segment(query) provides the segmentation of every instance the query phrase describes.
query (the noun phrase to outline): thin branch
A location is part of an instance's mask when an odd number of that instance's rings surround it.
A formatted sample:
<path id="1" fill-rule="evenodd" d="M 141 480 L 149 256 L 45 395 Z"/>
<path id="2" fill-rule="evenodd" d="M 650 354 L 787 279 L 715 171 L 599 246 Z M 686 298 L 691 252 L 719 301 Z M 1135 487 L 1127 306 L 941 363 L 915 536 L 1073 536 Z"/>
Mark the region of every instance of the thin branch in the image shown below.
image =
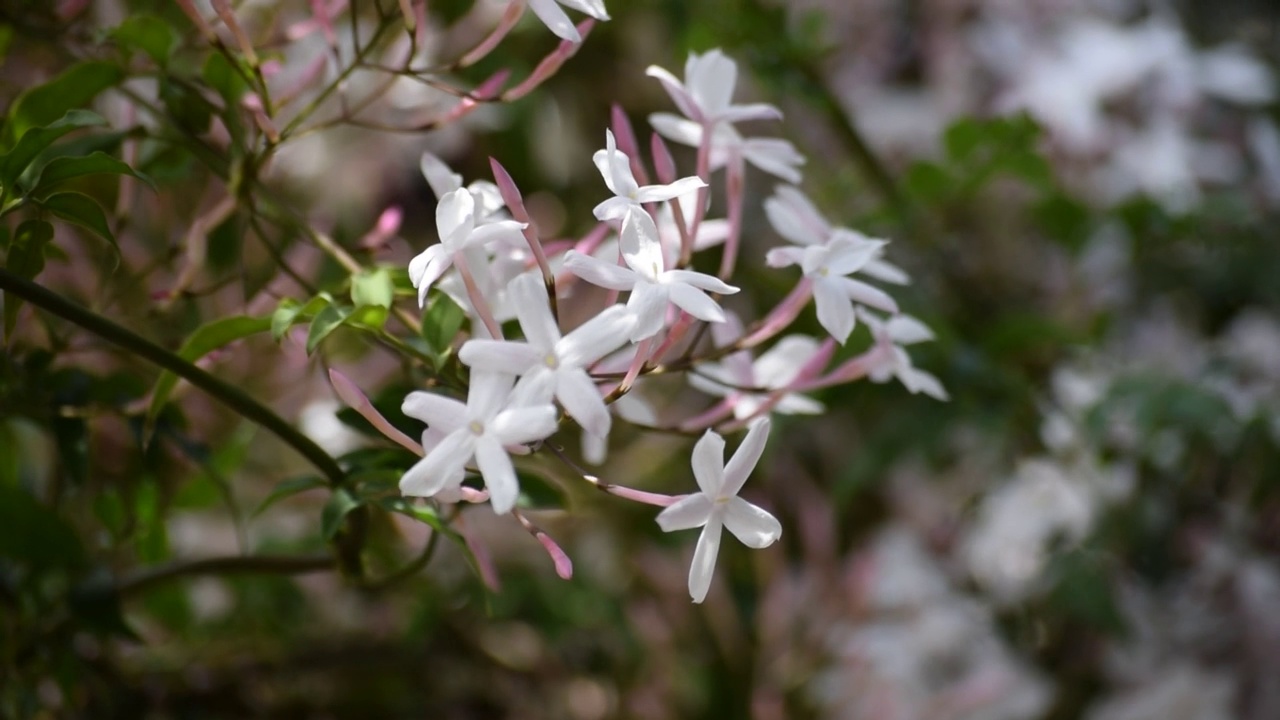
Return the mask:
<path id="1" fill-rule="evenodd" d="M 327 555 L 308 556 L 234 556 L 178 561 L 137 571 L 117 583 L 116 590 L 122 596 L 136 594 L 168 581 L 188 577 L 214 575 L 263 574 L 290 575 L 330 571 L 336 568 L 334 558 Z"/>

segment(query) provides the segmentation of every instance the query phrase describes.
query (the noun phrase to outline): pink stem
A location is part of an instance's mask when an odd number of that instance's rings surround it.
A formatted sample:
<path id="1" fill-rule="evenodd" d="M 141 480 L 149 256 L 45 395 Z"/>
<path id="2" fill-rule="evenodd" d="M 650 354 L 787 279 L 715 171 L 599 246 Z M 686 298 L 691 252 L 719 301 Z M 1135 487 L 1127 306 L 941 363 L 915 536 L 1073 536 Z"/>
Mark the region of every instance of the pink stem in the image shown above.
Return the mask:
<path id="1" fill-rule="evenodd" d="M 729 231 L 725 241 L 719 275 L 722 280 L 728 280 L 733 274 L 739 249 L 742 220 L 744 188 L 744 170 L 743 159 L 740 154 L 736 154 L 730 159 L 726 175 L 726 190 L 728 210 Z"/>
<path id="2" fill-rule="evenodd" d="M 522 195 L 510 175 L 498 161 L 491 157 L 490 164 L 492 172 L 503 199 L 516 221 L 525 223 L 523 234 L 541 271 L 544 282 L 554 298 L 555 279 L 550 266 L 535 225 L 531 220 L 523 201 Z"/>
<path id="3" fill-rule="evenodd" d="M 420 444 L 392 425 L 373 405 L 366 395 L 347 376 L 332 367 L 329 371 L 330 381 L 340 399 L 368 421 L 372 425 L 390 439 L 420 456 L 424 455 L 424 448 Z"/>
<path id="4" fill-rule="evenodd" d="M 679 429 L 683 431 L 693 431 L 705 429 L 728 417 L 733 411 L 738 395 L 734 393 L 726 397 L 702 413 L 687 420 L 679 425 Z"/>
<path id="5" fill-rule="evenodd" d="M 494 317 L 487 300 L 479 288 L 463 254 L 455 251 L 453 261 L 462 278 L 469 298 L 477 314 L 489 332 L 492 339 L 497 340 L 503 339 L 501 328 Z"/>
<path id="6" fill-rule="evenodd" d="M 808 303 L 812 295 L 812 281 L 804 276 L 789 295 L 773 309 L 756 330 L 736 343 L 741 348 L 751 348 L 771 338 L 789 326 Z"/>
<path id="7" fill-rule="evenodd" d="M 467 67 L 481 60 L 497 47 L 519 20 L 525 9 L 525 3 L 521 1 L 510 2 L 495 29 L 479 44 L 463 56 L 458 62 L 458 67 Z"/>
<path id="8" fill-rule="evenodd" d="M 648 338 L 638 343 L 636 353 L 628 370 L 619 388 L 624 392 L 629 390 L 640 372 L 648 357 L 650 347 L 653 343 L 653 338 Z"/>
<path id="9" fill-rule="evenodd" d="M 528 78 L 502 95 L 502 100 L 507 101 L 519 99 L 530 92 L 543 82 L 555 74 L 564 63 L 575 54 L 581 44 L 564 39 L 555 50 L 543 59 Z M 579 36 L 584 40 L 596 23 L 591 19 L 587 19 L 578 25 Z"/>
<path id="10" fill-rule="evenodd" d="M 637 139 L 632 126 L 625 113 L 619 105 L 614 104 L 611 109 L 611 122 L 613 133 L 618 145 L 618 149 L 628 157 L 633 176 L 639 185 L 645 185 L 649 184 L 647 172 L 641 158 Z"/>

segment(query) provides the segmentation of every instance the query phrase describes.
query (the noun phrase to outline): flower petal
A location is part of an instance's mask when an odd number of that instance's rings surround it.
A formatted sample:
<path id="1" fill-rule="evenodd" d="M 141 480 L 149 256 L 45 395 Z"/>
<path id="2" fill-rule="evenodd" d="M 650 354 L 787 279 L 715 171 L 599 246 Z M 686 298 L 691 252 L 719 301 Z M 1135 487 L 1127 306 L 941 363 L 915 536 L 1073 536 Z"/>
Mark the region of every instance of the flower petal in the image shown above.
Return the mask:
<path id="1" fill-rule="evenodd" d="M 634 200 L 639 203 L 664 202 L 681 196 L 691 191 L 695 191 L 706 186 L 706 182 L 695 176 L 691 176 L 679 179 L 672 183 L 664 185 L 648 185 L 640 187 L 635 191 Z"/>
<path id="2" fill-rule="evenodd" d="M 719 119 L 720 114 L 729 107 L 736 83 L 737 69 L 735 62 L 718 49 L 714 49 L 700 56 L 691 56 L 690 61 L 686 63 L 685 82 L 690 92 L 704 113 L 709 117 Z"/>
<path id="3" fill-rule="evenodd" d="M 836 277 L 834 278 L 823 278 L 838 286 L 848 298 L 862 304 L 871 306 L 889 313 L 898 313 L 898 307 L 893 298 L 883 291 L 864 282 L 844 277 Z"/>
<path id="4" fill-rule="evenodd" d="M 466 406 L 457 400 L 445 397 L 437 394 L 420 391 L 412 391 L 405 397 L 401 409 L 404 414 L 427 423 L 430 428 L 451 432 L 464 424 L 466 419 Z"/>
<path id="5" fill-rule="evenodd" d="M 810 245 L 825 242 L 830 231 L 830 226 L 809 199 L 797 188 L 785 185 L 776 187 L 774 195 L 765 200 L 764 207 L 767 216 L 775 230 L 786 239 L 801 245 Z"/>
<path id="6" fill-rule="evenodd" d="M 671 532 L 701 527 L 707 523 L 713 506 L 712 501 L 704 493 L 694 493 L 683 498 L 662 510 L 655 519 L 664 532 Z"/>
<path id="7" fill-rule="evenodd" d="M 690 270 L 671 270 L 664 273 L 662 277 L 664 282 L 686 284 L 702 290 L 724 294 L 736 294 L 740 289 L 727 284 L 715 276 Z"/>
<path id="8" fill-rule="evenodd" d="M 575 250 L 571 250 L 566 253 L 563 266 L 568 271 L 594 285 L 608 289 L 621 291 L 630 290 L 636 285 L 638 277 L 634 271 L 629 268 L 619 266 L 579 252 Z"/>
<path id="9" fill-rule="evenodd" d="M 906 314 L 898 314 L 889 319 L 886 325 L 889 337 L 897 344 L 905 345 L 934 340 L 935 336 L 929 327 L 914 317 Z"/>
<path id="10" fill-rule="evenodd" d="M 476 369 L 471 374 L 467 405 L 467 414 L 470 419 L 477 419 L 486 422 L 494 417 L 507 402 L 515 379 L 509 374 Z"/>
<path id="11" fill-rule="evenodd" d="M 462 187 L 462 176 L 456 173 L 439 157 L 429 152 L 424 152 L 420 159 L 420 171 L 437 198 L 441 198 L 446 194 Z"/>
<path id="12" fill-rule="evenodd" d="M 504 445 L 522 445 L 545 439 L 554 433 L 557 427 L 557 411 L 553 406 L 547 404 L 534 406 L 512 408 L 498 413 L 486 426 L 486 435 L 494 438 Z"/>
<path id="13" fill-rule="evenodd" d="M 462 242 L 467 246 L 483 245 L 492 243 L 512 246 L 525 244 L 523 231 L 527 224 L 509 220 L 502 220 L 487 223 L 477 226 Z"/>
<path id="14" fill-rule="evenodd" d="M 767 443 L 771 425 L 769 417 L 761 417 L 751 422 L 746 437 L 724 468 L 724 483 L 719 492 L 719 497 L 736 496 L 748 477 L 757 465 Z"/>
<path id="15" fill-rule="evenodd" d="M 513 508 L 519 493 L 519 486 L 511 459 L 498 440 L 486 435 L 476 439 L 475 456 L 479 470 L 484 479 L 485 485 L 490 494 L 491 505 L 496 514 L 505 514 Z"/>
<path id="16" fill-rule="evenodd" d="M 583 367 L 614 351 L 627 342 L 635 324 L 635 317 L 623 305 L 613 305 L 569 333 L 554 346 L 561 367 Z"/>
<path id="17" fill-rule="evenodd" d="M 441 243 L 429 247 L 412 259 L 409 264 L 409 274 L 413 286 L 418 289 L 418 296 L 420 308 L 424 305 L 426 297 L 430 289 L 434 284 L 452 264 L 452 256 Z"/>
<path id="18" fill-rule="evenodd" d="M 702 127 L 699 123 L 668 113 L 653 113 L 648 118 L 649 123 L 654 130 L 664 137 L 680 144 L 695 147 L 700 146 L 702 135 Z"/>
<path id="19" fill-rule="evenodd" d="M 658 79 L 681 113 L 692 120 L 700 122 L 703 117 L 697 103 L 681 81 L 664 68 L 655 65 L 646 68 L 646 75 Z"/>
<path id="20" fill-rule="evenodd" d="M 935 376 L 927 372 L 913 367 L 909 367 L 899 371 L 899 375 L 907 389 L 913 393 L 923 393 L 941 401 L 949 401 L 949 396 L 942 384 Z"/>
<path id="21" fill-rule="evenodd" d="M 824 413 L 826 409 L 822 403 L 799 393 L 787 393 L 773 406 L 773 412 L 784 415 L 795 415 L 800 414 L 811 415 Z"/>
<path id="22" fill-rule="evenodd" d="M 832 337 L 842 344 L 847 340 L 856 323 L 853 305 L 848 296 L 835 281 L 842 278 L 819 277 L 813 284 L 813 292 L 819 323 L 830 333 Z"/>
<path id="23" fill-rule="evenodd" d="M 465 464 L 472 457 L 475 446 L 475 436 L 464 428 L 452 432 L 446 436 L 422 459 L 409 469 L 401 479 L 399 484 L 402 494 L 410 496 L 430 497 L 446 487 L 461 482 L 465 474 Z"/>
<path id="24" fill-rule="evenodd" d="M 884 241 L 872 240 L 847 229 L 835 229 L 828 244 L 828 256 L 825 264 L 831 274 L 838 275 L 846 275 L 858 271 L 883 251 Z"/>
<path id="25" fill-rule="evenodd" d="M 561 338 L 560 330 L 551 312 L 547 288 L 540 275 L 529 273 L 515 278 L 508 286 L 522 330 L 529 342 L 537 351 L 545 353 L 552 351 Z"/>
<path id="26" fill-rule="evenodd" d="M 695 550 L 689 573 L 689 592 L 694 603 L 701 603 L 706 597 L 713 575 L 721 538 L 721 520 L 718 514 L 713 514 L 702 531 Z"/>
<path id="27" fill-rule="evenodd" d="M 664 269 L 664 259 L 656 225 L 648 213 L 637 207 L 633 207 L 626 213 L 621 226 L 619 240 L 619 247 L 627 266 L 651 282 L 656 282 Z"/>
<path id="28" fill-rule="evenodd" d="M 470 193 L 464 189 L 458 189 L 445 194 L 440 198 L 436 210 L 437 229 L 442 244 L 450 251 L 455 250 L 467 238 L 474 226 L 474 201 Z"/>
<path id="29" fill-rule="evenodd" d="M 768 351 L 759 356 L 753 365 L 753 374 L 759 386 L 774 389 L 784 387 L 794 379 L 800 370 L 820 349 L 820 342 L 815 338 L 802 335 L 790 335 L 782 339 Z"/>
<path id="30" fill-rule="evenodd" d="M 580 424 L 587 433 L 599 436 L 607 436 L 611 426 L 611 416 L 596 386 L 584 370 L 578 369 L 561 369 L 556 375 L 557 381 L 556 398 L 564 408 L 568 415 Z"/>
<path id="31" fill-rule="evenodd" d="M 669 297 L 667 287 L 654 284 L 640 279 L 634 286 L 626 306 L 633 316 L 635 323 L 631 331 L 630 340 L 637 342 L 657 334 L 665 326 Z"/>
<path id="32" fill-rule="evenodd" d="M 800 246 L 791 245 L 774 248 L 769 250 L 766 256 L 766 263 L 769 267 L 778 268 L 801 264 L 804 260 L 806 248 Z"/>
<path id="33" fill-rule="evenodd" d="M 558 0 L 561 4 L 578 10 L 588 15 L 597 19 L 606 21 L 610 19 L 605 7 L 603 0 Z"/>
<path id="34" fill-rule="evenodd" d="M 780 120 L 783 116 L 780 110 L 775 106 L 763 103 L 755 103 L 742 105 L 732 105 L 717 113 L 716 117 L 720 122 L 733 123 L 751 120 Z"/>
<path id="35" fill-rule="evenodd" d="M 556 35 L 562 39 L 576 43 L 580 43 L 582 39 L 573 23 L 554 0 L 528 0 L 528 6 L 541 21 Z"/>
<path id="36" fill-rule="evenodd" d="M 675 283 L 667 286 L 668 295 L 671 302 L 698 319 L 710 322 L 723 322 L 725 318 L 724 311 L 712 298 L 702 291 L 690 285 L 679 283 Z"/>
<path id="37" fill-rule="evenodd" d="M 723 459 L 725 443 L 723 437 L 711 430 L 707 430 L 695 445 L 691 458 L 691 465 L 697 482 L 702 492 L 711 498 L 715 498 L 719 495 L 725 476 L 724 460 Z"/>
<path id="38" fill-rule="evenodd" d="M 526 342 L 514 341 L 503 341 L 484 339 L 472 339 L 464 343 L 459 353 L 459 358 L 463 364 L 480 370 L 521 376 L 542 362 L 542 354 Z"/>
<path id="39" fill-rule="evenodd" d="M 862 268 L 862 272 L 874 279 L 893 284 L 902 285 L 910 284 L 910 276 L 900 268 L 886 261 L 878 259 L 874 259 Z"/>
<path id="40" fill-rule="evenodd" d="M 805 159 L 790 142 L 776 138 L 751 138 L 743 141 L 742 154 L 746 160 L 760 169 L 793 184 L 801 183 L 802 175 L 797 168 L 805 163 Z"/>
<path id="41" fill-rule="evenodd" d="M 778 520 L 765 510 L 740 498 L 736 497 L 729 501 L 723 518 L 724 526 L 745 545 L 755 550 L 770 546 L 781 537 L 782 528 Z"/>

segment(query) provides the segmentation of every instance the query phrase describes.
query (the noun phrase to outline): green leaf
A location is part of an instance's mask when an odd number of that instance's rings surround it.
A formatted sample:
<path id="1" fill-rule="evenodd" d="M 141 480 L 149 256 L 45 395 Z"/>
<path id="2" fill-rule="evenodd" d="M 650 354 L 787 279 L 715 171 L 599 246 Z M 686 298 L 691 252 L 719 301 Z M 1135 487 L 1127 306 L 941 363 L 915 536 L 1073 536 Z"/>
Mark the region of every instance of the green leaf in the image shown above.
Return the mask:
<path id="1" fill-rule="evenodd" d="M 41 172 L 39 179 L 31 194 L 38 197 L 45 195 L 57 185 L 75 178 L 95 174 L 115 174 L 132 176 L 142 181 L 155 190 L 155 184 L 151 179 L 137 172 L 127 164 L 102 152 L 95 152 L 86 156 L 76 157 L 60 157 L 49 162 Z"/>
<path id="2" fill-rule="evenodd" d="M 465 311 L 444 293 L 436 293 L 423 319 L 422 336 L 434 353 L 444 354 L 459 331 L 466 317 Z"/>
<path id="3" fill-rule="evenodd" d="M 385 267 L 366 271 L 352 277 L 351 282 L 351 300 L 356 307 L 371 306 L 385 308 L 390 308 L 393 300 L 394 288 L 391 275 Z"/>
<path id="4" fill-rule="evenodd" d="M 354 497 L 350 491 L 345 488 L 337 488 L 332 494 L 322 511 L 321 522 L 321 529 L 322 535 L 325 540 L 333 539 L 340 527 L 345 516 L 363 504 Z"/>
<path id="5" fill-rule="evenodd" d="M 180 39 L 174 28 L 159 18 L 152 15 L 132 15 L 111 32 L 110 36 L 124 48 L 143 52 L 149 56 L 161 67 L 165 67 L 172 51 Z"/>
<path id="6" fill-rule="evenodd" d="M 49 82 L 26 91 L 13 102 L 5 130 L 6 146 L 23 137 L 30 129 L 51 124 L 70 110 L 85 106 L 104 90 L 121 82 L 124 77 L 124 71 L 114 63 L 91 61 L 73 66 Z"/>
<path id="7" fill-rule="evenodd" d="M 953 181 L 949 173 L 937 164 L 922 161 L 914 164 L 909 168 L 906 177 L 906 184 L 910 192 L 926 202 L 937 202 L 946 197 L 951 189 Z"/>
<path id="8" fill-rule="evenodd" d="M 961 163 L 970 159 L 982 145 L 986 135 L 985 123 L 971 118 L 965 118 L 956 122 L 946 129 L 943 139 L 944 146 L 948 157 L 952 162 Z"/>
<path id="9" fill-rule="evenodd" d="M 211 53 L 208 58 L 202 70 L 202 77 L 204 81 L 221 95 L 230 108 L 236 106 L 240 98 L 247 89 L 247 85 L 242 74 L 233 66 L 226 56 L 220 53 Z"/>
<path id="10" fill-rule="evenodd" d="M 435 530 L 453 536 L 457 536 L 456 532 L 444 522 L 433 506 L 426 504 L 419 504 L 402 497 L 395 497 L 381 499 L 377 504 L 385 510 L 406 516 L 427 524 Z"/>
<path id="11" fill-rule="evenodd" d="M 24 134 L 12 150 L 0 158 L 0 184 L 4 187 L 6 194 L 13 194 L 14 185 L 23 172 L 38 155 L 61 137 L 77 129 L 95 126 L 103 126 L 107 124 L 102 117 L 90 111 L 73 109 L 68 111 L 59 119 L 44 127 L 32 128 Z"/>
<path id="12" fill-rule="evenodd" d="M 84 563 L 83 545 L 71 526 L 55 512 L 39 502 L 26 491 L 18 487 L 0 485 L 0 557 L 35 569 L 56 568 L 76 568 Z"/>
<path id="13" fill-rule="evenodd" d="M 267 330 L 272 323 L 269 317 L 234 316 L 219 319 L 198 328 L 190 335 L 176 353 L 186 361 L 194 361 L 206 355 L 210 352 L 238 340 Z M 152 400 L 147 412 L 146 424 L 148 428 L 153 427 L 156 418 L 171 394 L 178 380 L 177 376 L 165 370 L 160 375 L 152 392 Z M 150 435 L 149 429 L 145 434 Z"/>
<path id="14" fill-rule="evenodd" d="M 54 233 L 53 226 L 44 220 L 28 220 L 19 225 L 10 244 L 6 257 L 6 269 L 25 279 L 33 279 L 44 267 L 44 248 L 52 240 Z M 6 338 L 11 336 L 22 303 L 21 299 L 11 294 L 6 294 L 4 308 L 4 325 Z"/>
<path id="15" fill-rule="evenodd" d="M 311 324 L 306 343 L 306 354 L 311 354 L 322 341 L 337 328 L 343 324 L 351 314 L 351 308 L 337 306 L 330 304 L 320 311 L 315 317 Z"/>
<path id="16" fill-rule="evenodd" d="M 326 481 L 318 476 L 309 475 L 289 479 L 278 483 L 269 496 L 251 514 L 255 517 L 264 512 L 271 506 L 280 500 L 305 491 L 327 486 Z"/>
<path id="17" fill-rule="evenodd" d="M 291 298 L 283 298 L 271 318 L 271 331 L 273 339 L 278 343 L 290 327 L 307 318 L 313 317 L 331 303 L 331 299 L 325 292 L 310 299 L 305 305 L 301 305 L 295 300 Z"/>
<path id="18" fill-rule="evenodd" d="M 119 249 L 104 212 L 100 205 L 87 195 L 75 192 L 64 192 L 54 194 L 39 202 L 40 206 L 62 219 L 79 225 L 107 240 L 118 253 Z"/>

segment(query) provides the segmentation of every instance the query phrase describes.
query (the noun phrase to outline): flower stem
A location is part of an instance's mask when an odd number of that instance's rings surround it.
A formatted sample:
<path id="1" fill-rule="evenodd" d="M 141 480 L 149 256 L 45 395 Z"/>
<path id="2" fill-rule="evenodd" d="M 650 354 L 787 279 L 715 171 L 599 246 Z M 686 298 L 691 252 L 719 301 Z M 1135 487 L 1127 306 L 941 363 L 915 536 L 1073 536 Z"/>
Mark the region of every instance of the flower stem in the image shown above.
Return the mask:
<path id="1" fill-rule="evenodd" d="M 116 587 L 118 594 L 125 595 L 137 594 L 169 580 L 204 575 L 261 574 L 302 574 L 332 570 L 336 566 L 333 557 L 326 555 L 309 556 L 233 556 L 181 561 L 143 569 L 120 581 Z"/>

